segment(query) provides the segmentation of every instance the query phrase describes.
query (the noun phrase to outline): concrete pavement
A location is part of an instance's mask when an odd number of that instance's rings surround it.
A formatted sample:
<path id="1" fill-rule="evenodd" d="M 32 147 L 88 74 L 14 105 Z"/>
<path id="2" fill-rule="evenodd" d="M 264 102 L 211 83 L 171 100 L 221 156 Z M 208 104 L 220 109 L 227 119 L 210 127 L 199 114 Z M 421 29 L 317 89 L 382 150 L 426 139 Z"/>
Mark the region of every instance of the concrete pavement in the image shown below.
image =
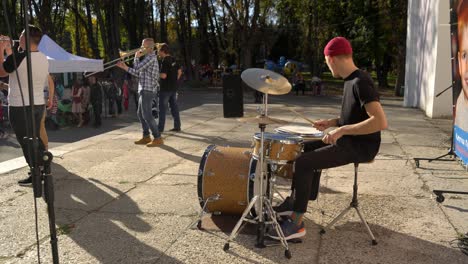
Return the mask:
<path id="1" fill-rule="evenodd" d="M 413 157 L 435 157 L 447 152 L 451 129 L 451 121 L 427 119 L 420 110 L 403 108 L 399 100 L 382 100 L 389 120 L 389 129 L 383 132 L 381 149 L 374 163 L 361 165 L 359 182 L 360 206 L 379 243 L 373 247 L 356 213 L 351 211 L 323 236 L 319 236 L 319 229 L 350 203 L 353 177 L 353 165 L 325 170 L 322 178 L 319 200 L 310 203 L 306 221 L 307 236 L 301 244 L 291 244 L 292 260 L 286 260 L 282 247 L 255 248 L 255 237 L 247 231 L 239 235 L 227 253 L 222 250 L 228 234 L 221 231 L 223 223 L 205 218 L 206 231 L 187 228 L 196 220 L 200 209 L 197 192 L 197 177 L 200 158 L 209 144 L 249 147 L 257 126 L 223 118 L 222 95 L 219 90 L 184 92 L 193 106 L 181 112 L 183 125 L 181 133 L 163 133 L 165 144 L 159 148 L 149 148 L 132 144 L 141 134 L 139 123 L 135 123 L 103 134 L 53 148 L 55 158 L 52 165 L 56 195 L 55 199 L 61 263 L 468 263 L 468 257 L 449 244 L 458 234 L 468 232 L 468 196 L 447 195 L 444 203 L 438 204 L 431 193 L 432 189 L 448 189 L 468 190 L 468 173 L 456 162 L 421 162 L 420 169 L 415 166 Z M 18 186 L 15 182 L 26 175 L 27 169 L 23 167 L 0 174 L 0 263 L 37 263 L 32 189 Z M 270 116 L 305 125 L 305 121 L 285 109 L 288 104 L 311 119 L 337 116 L 340 105 L 340 98 L 285 95 L 271 97 Z M 51 263 L 47 216 L 44 201 L 37 199 L 42 263 Z M 245 104 L 245 116 L 255 116 L 257 105 Z M 267 126 L 267 131 L 273 131 L 276 126 Z M 285 185 L 280 188 L 285 193 L 289 186 Z M 165 126 L 171 128 L 171 118 Z"/>

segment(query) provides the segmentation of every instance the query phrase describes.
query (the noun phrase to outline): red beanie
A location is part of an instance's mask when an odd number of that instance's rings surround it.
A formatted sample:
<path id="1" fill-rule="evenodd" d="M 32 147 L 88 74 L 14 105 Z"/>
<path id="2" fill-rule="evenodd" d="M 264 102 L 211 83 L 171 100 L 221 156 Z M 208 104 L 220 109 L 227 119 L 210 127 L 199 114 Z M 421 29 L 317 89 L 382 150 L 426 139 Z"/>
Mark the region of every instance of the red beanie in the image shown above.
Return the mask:
<path id="1" fill-rule="evenodd" d="M 331 40 L 327 44 L 324 49 L 324 55 L 327 56 L 335 56 L 339 55 L 352 54 L 352 48 L 350 43 L 346 38 L 342 37 L 336 37 Z"/>

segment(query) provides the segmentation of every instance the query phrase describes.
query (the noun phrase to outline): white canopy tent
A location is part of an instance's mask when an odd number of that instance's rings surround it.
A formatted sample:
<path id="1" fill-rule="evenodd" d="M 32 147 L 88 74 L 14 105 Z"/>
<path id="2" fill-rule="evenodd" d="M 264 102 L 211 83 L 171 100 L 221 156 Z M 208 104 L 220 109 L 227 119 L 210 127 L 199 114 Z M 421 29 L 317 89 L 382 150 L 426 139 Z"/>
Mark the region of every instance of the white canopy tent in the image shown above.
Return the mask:
<path id="1" fill-rule="evenodd" d="M 79 72 L 98 72 L 103 71 L 103 60 L 93 59 L 82 57 L 75 55 L 69 53 L 61 47 L 49 37 L 47 35 L 43 35 L 40 43 L 38 49 L 47 56 L 49 63 L 49 72 L 52 73 Z"/>

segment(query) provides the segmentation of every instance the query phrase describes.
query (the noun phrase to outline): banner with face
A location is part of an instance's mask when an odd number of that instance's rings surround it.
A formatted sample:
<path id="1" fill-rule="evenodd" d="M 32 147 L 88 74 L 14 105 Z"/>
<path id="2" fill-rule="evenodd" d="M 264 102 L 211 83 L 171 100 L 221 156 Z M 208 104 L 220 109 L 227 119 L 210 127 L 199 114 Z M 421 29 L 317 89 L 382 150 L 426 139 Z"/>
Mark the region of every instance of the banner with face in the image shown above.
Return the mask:
<path id="1" fill-rule="evenodd" d="M 452 55 L 453 98 L 454 112 L 454 136 L 453 140 L 455 154 L 466 164 L 468 164 L 468 0 L 451 0 L 451 33 Z"/>

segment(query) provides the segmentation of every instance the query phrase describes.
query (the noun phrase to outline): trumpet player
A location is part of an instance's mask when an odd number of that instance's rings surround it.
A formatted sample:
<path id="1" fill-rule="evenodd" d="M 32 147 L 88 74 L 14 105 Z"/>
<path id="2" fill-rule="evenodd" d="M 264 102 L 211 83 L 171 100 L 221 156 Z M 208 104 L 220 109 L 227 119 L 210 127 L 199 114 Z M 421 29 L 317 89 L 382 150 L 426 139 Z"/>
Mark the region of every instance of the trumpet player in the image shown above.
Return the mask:
<path id="1" fill-rule="evenodd" d="M 137 115 L 142 126 L 143 132 L 142 138 L 134 142 L 136 145 L 145 145 L 148 147 L 154 147 L 162 145 L 163 143 L 156 121 L 152 114 L 152 102 L 154 98 L 156 98 L 159 87 L 159 66 L 154 49 L 155 44 L 153 38 L 143 38 L 141 48 L 135 54 L 133 67 L 128 66 L 122 61 L 117 62 L 117 67 L 118 67 L 138 78 L 138 104 Z M 152 140 L 150 136 L 150 130 L 153 136 Z"/>
<path id="2" fill-rule="evenodd" d="M 42 52 L 38 51 L 38 45 L 42 37 L 42 32 L 37 26 L 29 25 L 30 53 L 17 51 L 13 51 L 11 44 L 10 38 L 5 36 L 0 36 L 4 41 L 0 41 L 0 77 L 9 76 L 9 92 L 8 96 L 9 104 L 9 113 L 10 123 L 15 133 L 16 137 L 22 148 L 25 159 L 30 167 L 43 164 L 32 164 L 32 155 L 29 150 L 28 141 L 24 137 L 32 137 L 27 132 L 26 126 L 34 117 L 35 123 L 35 135 L 39 136 L 41 120 L 45 110 L 45 104 L 43 88 L 47 80 L 53 86 L 53 82 L 48 71 L 48 62 L 47 58 Z M 29 89 L 26 56 L 30 56 L 31 60 L 32 74 L 32 89 Z M 19 47 L 22 51 L 26 51 L 25 35 L 25 31 L 22 31 L 19 41 Z M 42 140 L 38 139 L 38 147 L 37 154 L 43 155 L 45 148 Z M 32 178 L 30 176 L 25 179 L 18 182 L 21 185 L 32 185 Z M 31 104 L 29 98 L 29 90 L 33 91 L 34 105 L 34 112 L 31 111 Z M 39 163 L 43 159 L 37 159 Z M 7 56 L 5 61 L 5 53 Z"/>

